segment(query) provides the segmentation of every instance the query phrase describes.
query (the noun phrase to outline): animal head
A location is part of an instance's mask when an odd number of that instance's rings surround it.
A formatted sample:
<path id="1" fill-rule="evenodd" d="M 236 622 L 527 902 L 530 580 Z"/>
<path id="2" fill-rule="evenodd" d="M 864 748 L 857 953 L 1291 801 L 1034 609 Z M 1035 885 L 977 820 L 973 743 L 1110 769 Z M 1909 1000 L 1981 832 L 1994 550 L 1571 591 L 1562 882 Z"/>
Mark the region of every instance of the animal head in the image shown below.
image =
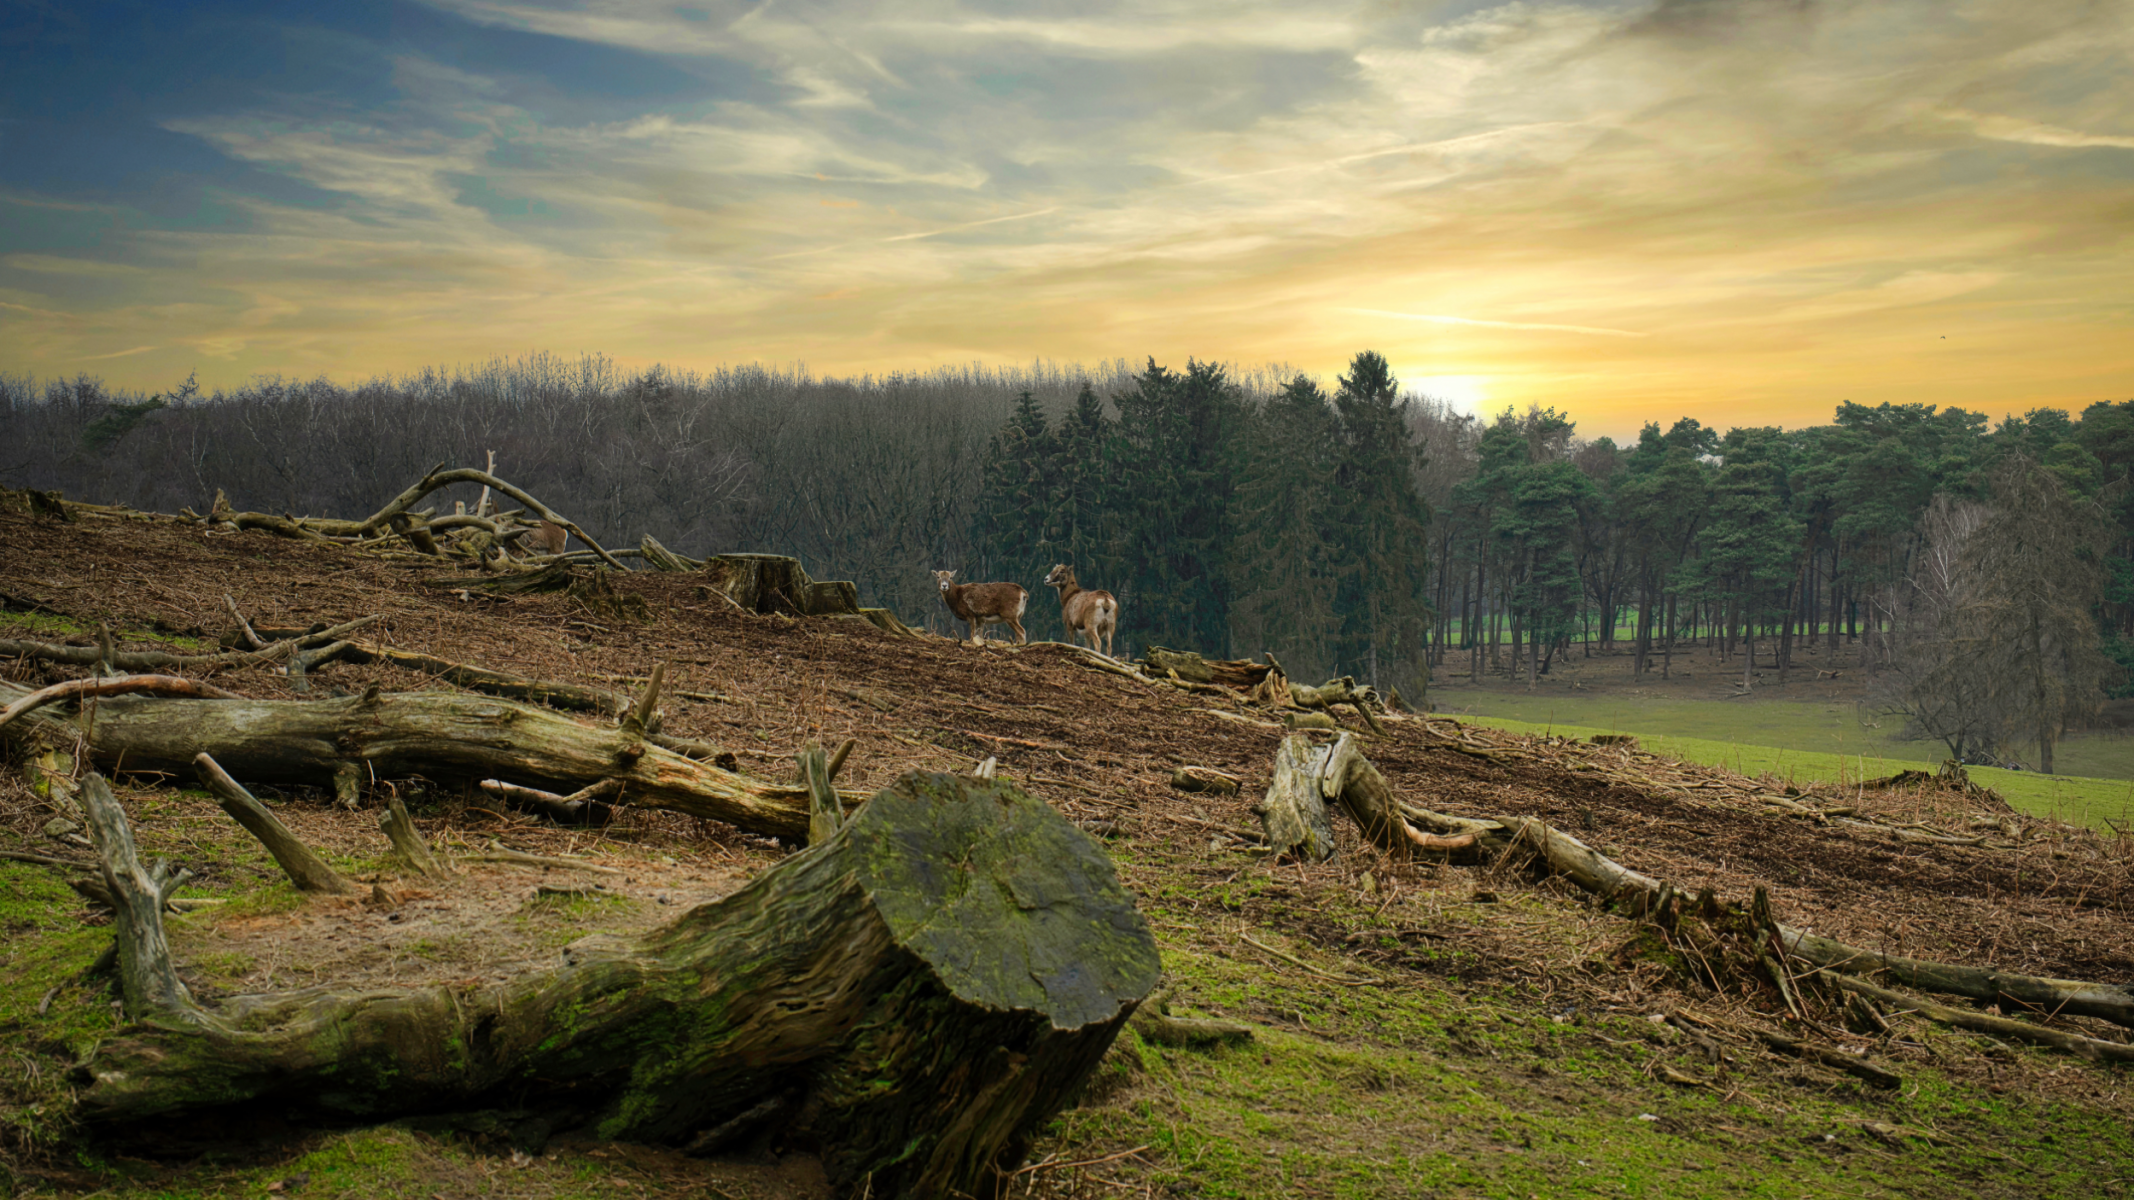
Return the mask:
<path id="1" fill-rule="evenodd" d="M 1075 575 L 1072 567 L 1064 564 L 1055 564 L 1044 580 L 1044 585 L 1058 587 L 1064 584 L 1075 582 Z"/>
<path id="2" fill-rule="evenodd" d="M 933 572 L 942 593 L 949 591 L 953 585 L 953 581 L 957 572 L 937 570 Z"/>

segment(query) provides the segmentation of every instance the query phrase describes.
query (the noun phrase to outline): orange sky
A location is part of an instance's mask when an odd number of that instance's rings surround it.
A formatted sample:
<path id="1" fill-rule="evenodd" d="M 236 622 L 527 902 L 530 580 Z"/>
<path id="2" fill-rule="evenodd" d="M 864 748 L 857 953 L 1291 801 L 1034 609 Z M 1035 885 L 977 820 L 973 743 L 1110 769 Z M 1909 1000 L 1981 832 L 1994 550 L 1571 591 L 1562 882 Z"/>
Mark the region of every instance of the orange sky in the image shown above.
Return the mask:
<path id="1" fill-rule="evenodd" d="M 0 147 L 31 168 L 0 177 L 0 370 L 49 377 L 86 370 L 124 388 L 165 389 L 193 370 L 211 388 L 263 373 L 352 379 L 541 350 L 692 368 L 759 360 L 843 375 L 969 362 L 1215 359 L 1334 373 L 1366 346 L 1386 353 L 1409 386 L 1482 409 L 1552 403 L 1597 436 L 1689 414 L 1715 425 L 1820 423 L 1839 401 L 1949 403 L 1993 414 L 2134 397 L 2134 4 L 1682 0 L 1656 5 L 1064 5 L 1005 17 L 954 4 L 678 5 L 435 0 L 386 21 L 309 29 L 268 14 L 217 37 L 276 39 L 275 62 L 300 80 L 177 87 L 132 111 L 78 120 L 146 123 L 136 172 L 121 179 L 56 122 L 0 125 Z"/>

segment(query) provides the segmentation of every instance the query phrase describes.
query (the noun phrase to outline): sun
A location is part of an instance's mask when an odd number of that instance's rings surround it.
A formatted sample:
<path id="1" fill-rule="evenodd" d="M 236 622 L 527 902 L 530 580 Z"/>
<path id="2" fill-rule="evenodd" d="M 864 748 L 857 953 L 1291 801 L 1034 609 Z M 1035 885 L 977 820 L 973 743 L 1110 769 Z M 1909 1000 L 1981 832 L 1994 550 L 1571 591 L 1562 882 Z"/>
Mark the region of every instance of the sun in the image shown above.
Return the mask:
<path id="1" fill-rule="evenodd" d="M 1445 402 L 1464 414 L 1479 416 L 1487 401 L 1489 377 L 1477 375 L 1432 375 L 1404 380 L 1403 389 L 1407 393 Z"/>

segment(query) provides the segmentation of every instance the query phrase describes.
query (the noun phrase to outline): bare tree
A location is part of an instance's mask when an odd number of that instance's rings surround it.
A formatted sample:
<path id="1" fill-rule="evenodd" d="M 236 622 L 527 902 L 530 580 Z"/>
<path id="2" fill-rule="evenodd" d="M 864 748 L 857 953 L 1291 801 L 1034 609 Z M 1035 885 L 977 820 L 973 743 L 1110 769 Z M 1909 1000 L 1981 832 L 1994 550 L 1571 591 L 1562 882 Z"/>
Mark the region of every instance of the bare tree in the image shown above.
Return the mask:
<path id="1" fill-rule="evenodd" d="M 1922 517 L 1921 549 L 1895 609 L 1892 685 L 1885 695 L 1888 706 L 1906 716 L 1914 733 L 1942 740 L 1957 758 L 1996 754 L 2010 740 L 2036 740 L 2039 770 L 2052 772 L 2054 747 L 2070 723 L 2094 712 L 2101 703 L 2109 660 L 2102 654 L 2095 612 L 2106 583 L 2101 561 L 2110 536 L 2105 514 L 2095 501 L 2071 495 L 2054 475 L 2026 455 L 2011 454 L 1994 474 L 1992 509 L 1939 496 Z"/>

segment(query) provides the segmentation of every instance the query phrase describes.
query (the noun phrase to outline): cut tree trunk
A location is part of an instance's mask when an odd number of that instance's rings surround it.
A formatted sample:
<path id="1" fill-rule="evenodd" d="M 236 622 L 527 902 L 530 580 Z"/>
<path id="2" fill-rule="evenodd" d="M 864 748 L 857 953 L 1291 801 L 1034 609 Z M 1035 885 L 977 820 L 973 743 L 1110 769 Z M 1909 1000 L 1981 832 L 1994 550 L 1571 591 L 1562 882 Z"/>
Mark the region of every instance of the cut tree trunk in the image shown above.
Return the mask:
<path id="1" fill-rule="evenodd" d="M 795 558 L 765 554 L 744 553 L 717 555 L 707 560 L 702 571 L 709 577 L 708 585 L 746 611 L 761 614 L 779 613 L 791 616 L 860 615 L 855 584 L 848 581 L 813 581 Z"/>
<path id="2" fill-rule="evenodd" d="M 998 1196 L 1035 1135 L 1076 1091 L 1159 977 L 1159 957 L 1151 934 L 1100 848 L 1045 805 L 1009 786 L 956 776 L 912 774 L 877 795 L 828 840 L 773 867 L 735 895 L 697 907 L 643 938 L 588 937 L 565 949 L 561 965 L 499 984 L 388 991 L 324 988 L 199 1006 L 176 983 L 153 904 L 121 907 L 121 972 L 142 981 L 135 1022 L 101 1043 L 90 1062 L 79 1113 L 101 1127 L 155 1125 L 174 1113 L 211 1119 L 255 1106 L 285 1118 L 333 1121 L 500 1107 L 542 1112 L 561 1130 L 717 1152 L 723 1142 L 764 1134 L 819 1154 L 837 1193 L 919 1197 Z M 106 856 L 116 887 L 140 872 L 108 833 Z"/>
<path id="3" fill-rule="evenodd" d="M 623 728 L 586 726 L 543 707 L 449 693 L 367 693 L 361 697 L 321 700 L 163 700 L 123 697 L 99 702 L 87 742 L 90 759 L 134 771 L 192 772 L 194 755 L 205 751 L 241 782 L 332 786 L 352 768 L 366 768 L 382 778 L 418 775 L 448 783 L 496 779 L 565 794 L 607 779 L 620 780 L 628 803 L 716 819 L 752 832 L 804 841 L 809 827 L 809 792 L 804 786 L 771 784 L 690 759 Z M 71 739 L 82 734 L 80 726 L 37 711 L 0 730 L 0 738 L 31 737 L 41 730 Z M 0 703 L 20 698 L 26 690 L 0 680 Z M 861 792 L 840 793 L 848 807 L 865 799 Z"/>

